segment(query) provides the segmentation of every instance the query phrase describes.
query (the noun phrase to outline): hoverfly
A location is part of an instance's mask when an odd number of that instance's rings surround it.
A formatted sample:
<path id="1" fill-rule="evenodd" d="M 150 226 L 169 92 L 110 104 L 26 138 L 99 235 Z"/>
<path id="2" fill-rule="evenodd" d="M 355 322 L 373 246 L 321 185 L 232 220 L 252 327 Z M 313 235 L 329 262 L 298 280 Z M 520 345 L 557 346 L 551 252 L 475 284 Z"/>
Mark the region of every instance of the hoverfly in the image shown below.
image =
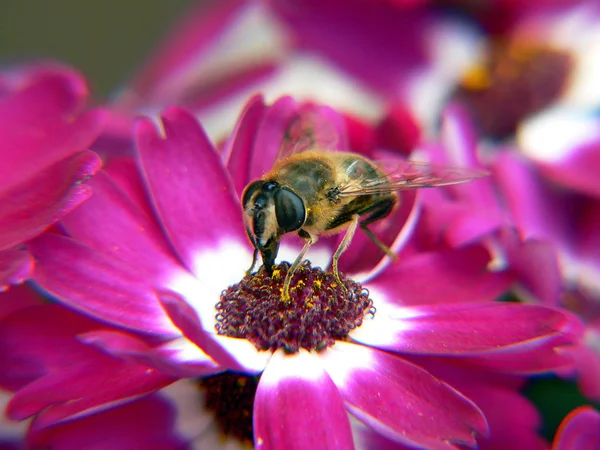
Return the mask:
<path id="1" fill-rule="evenodd" d="M 320 236 L 329 236 L 347 230 L 332 258 L 332 270 L 337 282 L 342 286 L 338 269 L 339 258 L 349 246 L 358 227 L 387 255 L 394 258 L 393 252 L 371 232 L 368 226 L 390 214 L 399 201 L 398 191 L 412 189 L 452 185 L 466 182 L 488 175 L 485 171 L 463 168 L 457 168 L 410 161 L 374 161 L 356 153 L 321 149 L 297 142 L 290 148 L 280 152 L 273 167 L 259 179 L 247 185 L 242 194 L 242 204 L 246 231 L 254 247 L 253 261 L 248 273 L 252 271 L 260 251 L 265 271 L 272 276 L 274 262 L 278 254 L 281 236 L 295 231 L 306 242 L 288 271 L 283 285 L 282 296 L 284 301 L 288 300 L 291 278 L 312 245 L 316 243 Z"/>

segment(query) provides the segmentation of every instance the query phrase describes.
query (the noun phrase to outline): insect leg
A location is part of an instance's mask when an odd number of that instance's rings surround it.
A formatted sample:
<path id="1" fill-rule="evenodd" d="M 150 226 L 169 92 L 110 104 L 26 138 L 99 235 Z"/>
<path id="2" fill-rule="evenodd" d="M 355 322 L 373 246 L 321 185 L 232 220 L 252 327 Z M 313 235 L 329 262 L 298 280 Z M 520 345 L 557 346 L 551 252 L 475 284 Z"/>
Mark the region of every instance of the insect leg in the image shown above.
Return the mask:
<path id="1" fill-rule="evenodd" d="M 354 235 L 356 231 L 359 221 L 359 215 L 355 213 L 352 217 L 352 220 L 346 232 L 342 241 L 338 247 L 332 258 L 332 269 L 336 280 L 343 289 L 344 287 L 339 275 L 338 264 L 339 259 L 343 253 L 347 250 Z"/>
<path id="2" fill-rule="evenodd" d="M 306 241 L 301 251 L 293 263 L 290 267 L 286 275 L 283 286 L 282 291 L 282 301 L 286 302 L 290 301 L 290 297 L 289 292 L 291 281 L 293 275 L 303 260 L 308 250 L 313 244 L 317 242 L 318 238 L 308 233 L 304 232 L 298 234 Z"/>
<path id="3" fill-rule="evenodd" d="M 379 240 L 367 226 L 372 223 L 388 216 L 392 211 L 396 203 L 396 199 L 391 199 L 380 203 L 376 209 L 366 218 L 360 223 L 360 227 L 375 245 L 379 248 L 389 257 L 394 260 L 398 257 L 389 247 Z"/>
<path id="4" fill-rule="evenodd" d="M 253 257 L 252 262 L 250 268 L 246 271 L 246 275 L 251 275 L 253 269 L 256 263 L 258 255 L 258 250 L 259 249 L 255 248 L 253 253 Z"/>

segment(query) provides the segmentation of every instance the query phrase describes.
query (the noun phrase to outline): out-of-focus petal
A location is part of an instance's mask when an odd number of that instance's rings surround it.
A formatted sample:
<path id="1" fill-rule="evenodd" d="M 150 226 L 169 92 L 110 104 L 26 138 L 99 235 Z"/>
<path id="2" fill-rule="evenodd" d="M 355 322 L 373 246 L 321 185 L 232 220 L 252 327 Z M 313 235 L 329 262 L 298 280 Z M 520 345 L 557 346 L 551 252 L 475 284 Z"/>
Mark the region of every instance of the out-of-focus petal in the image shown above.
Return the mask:
<path id="1" fill-rule="evenodd" d="M 485 302 L 468 304 L 416 306 L 409 308 L 399 308 L 396 313 L 390 312 L 390 316 L 364 321 L 363 325 L 352 332 L 352 338 L 365 344 L 393 351 L 420 354 L 468 356 L 489 353 L 529 353 L 535 349 L 554 343 L 553 338 L 561 334 L 570 324 L 568 317 L 559 311 L 536 305 Z M 387 328 L 383 325 L 390 320 Z"/>
<path id="2" fill-rule="evenodd" d="M 28 247 L 38 262 L 33 278 L 42 288 L 51 293 L 65 304 L 103 320 L 138 331 L 169 336 L 176 336 L 180 334 L 166 315 L 157 299 L 149 280 L 145 280 L 136 269 L 110 256 L 62 236 L 46 234 L 30 242 Z"/>
<path id="3" fill-rule="evenodd" d="M 303 350 L 293 355 L 285 355 L 281 350 L 276 352 L 261 377 L 256 394 L 253 412 L 255 444 L 257 449 L 271 450 L 284 448 L 303 449 L 311 448 L 334 449 L 354 449 L 349 420 L 340 394 L 331 379 L 323 369 L 318 359 Z"/>
<path id="4" fill-rule="evenodd" d="M 514 274 L 521 285 L 538 300 L 549 306 L 558 305 L 559 295 L 563 286 L 557 255 L 554 246 L 546 241 L 530 239 L 523 242 L 513 230 L 507 229 L 502 231 L 500 239 L 510 272 Z"/>
<path id="5" fill-rule="evenodd" d="M 0 152 L 3 156 L 0 166 L 1 192 L 11 189 L 35 176 L 39 172 L 78 152 L 85 150 L 98 135 L 106 118 L 103 111 L 80 112 L 88 94 L 83 80 L 77 73 L 64 71 L 58 72 L 42 72 L 28 81 L 28 84 L 15 94 L 0 101 L 0 133 L 3 137 L 0 147 Z"/>
<path id="6" fill-rule="evenodd" d="M 403 444 L 434 449 L 456 449 L 458 445 L 474 446 L 476 434 L 487 434 L 487 424 L 481 411 L 467 398 L 423 369 L 407 361 L 380 351 L 337 341 L 335 346 L 323 353 L 321 357 L 327 371 L 340 390 L 350 412 L 360 420 L 388 438 Z M 382 407 L 382 399 L 385 399 L 385 407 Z"/>
<path id="7" fill-rule="evenodd" d="M 4 290 L 11 284 L 16 284 L 21 282 L 29 277 L 33 269 L 34 262 L 31 256 L 27 250 L 23 248 L 12 248 L 14 249 L 0 250 L 0 292 Z"/>
<path id="8" fill-rule="evenodd" d="M 83 449 L 98 450 L 102 449 L 127 450 L 135 448 L 142 448 L 159 450 L 186 449 L 186 441 L 182 435 L 178 434 L 175 425 L 177 413 L 174 406 L 169 400 L 158 394 L 153 394 L 111 410 L 66 422 L 52 427 L 44 427 L 38 420 L 34 420 L 28 436 L 28 443 L 34 448 L 59 448 L 63 450 L 78 450 Z"/>
<path id="9" fill-rule="evenodd" d="M 106 331 L 92 331 L 78 335 L 79 340 L 87 344 L 92 345 L 107 353 L 119 358 L 132 361 L 138 364 L 155 368 L 174 377 L 199 377 L 208 375 L 218 371 L 217 365 L 199 348 L 194 349 L 191 342 L 185 343 L 181 337 L 167 343 L 152 347 L 141 339 L 122 332 L 105 330 Z"/>
<path id="10" fill-rule="evenodd" d="M 538 167 L 541 173 L 548 178 L 559 184 L 591 196 L 600 197 L 600 181 L 597 175 L 600 164 L 600 120 L 593 115 L 570 110 L 565 111 L 559 109 L 537 116 L 524 125 L 520 134 L 520 140 L 523 151 Z"/>
<path id="11" fill-rule="evenodd" d="M 95 174 L 101 164 L 99 157 L 91 151 L 83 151 L 64 159 L 50 166 L 40 170 L 37 174 L 9 190 L 4 190 L 0 195 L 0 202 L 2 209 L 0 216 L 0 249 L 5 249 L 20 243 L 37 235 L 85 200 L 91 195 L 90 186 L 80 183 Z"/>
<path id="12" fill-rule="evenodd" d="M 350 73 L 386 94 L 397 94 L 402 81 L 411 74 L 411 70 L 426 62 L 426 54 L 423 29 L 427 24 L 422 10 L 418 8 L 398 8 L 384 2 L 365 2 L 361 0 L 320 2 L 312 0 L 290 3 L 285 1 L 271 0 L 270 4 L 277 15 L 292 30 L 298 47 L 315 51 Z M 399 52 L 399 47 L 405 51 Z"/>
<path id="13" fill-rule="evenodd" d="M 578 385 L 582 393 L 589 398 L 597 401 L 600 400 L 600 356 L 597 350 L 593 348 L 593 343 L 587 344 L 571 346 L 565 351 L 574 358 L 578 379 L 577 378 Z M 590 326 L 589 335 L 593 333 Z"/>
<path id="14" fill-rule="evenodd" d="M 11 371 L 2 371 L 1 385 L 17 391 L 7 408 L 7 414 L 14 419 L 22 419 L 43 411 L 39 418 L 41 423 L 46 426 L 84 411 L 90 411 L 102 405 L 152 391 L 171 383 L 173 379 L 151 368 L 114 358 L 78 341 L 75 335 L 101 326 L 97 322 L 56 305 L 48 304 L 20 310 L 4 319 L 0 327 L 1 357 L 2 367 L 10 367 Z"/>
<path id="15" fill-rule="evenodd" d="M 553 450 L 570 450 L 574 449 L 581 450 L 595 450 L 600 448 L 600 412 L 589 406 L 583 406 L 572 411 L 562 422 L 554 440 L 553 446 Z"/>
<path id="16" fill-rule="evenodd" d="M 504 202 L 511 214 L 515 225 L 523 237 L 532 237 L 540 239 L 553 240 L 560 239 L 565 235 L 568 225 L 568 216 L 563 212 L 567 210 L 567 200 L 552 192 L 544 183 L 533 167 L 514 152 L 502 152 L 497 157 L 493 165 L 493 171 L 494 179 Z"/>
<path id="17" fill-rule="evenodd" d="M 443 303 L 455 303 L 492 301 L 504 293 L 512 285 L 513 278 L 510 274 L 501 272 L 495 273 L 487 269 L 490 259 L 489 253 L 482 247 L 475 246 L 466 248 L 422 253 L 407 256 L 399 255 L 399 261 L 391 266 L 375 279 L 368 283 L 368 287 L 401 305 L 419 305 Z"/>
<path id="18" fill-rule="evenodd" d="M 32 306 L 42 304 L 45 300 L 40 293 L 35 290 L 30 284 L 26 283 L 12 287 L 6 291 L 0 293 L 0 320 L 14 312 Z"/>
<path id="19" fill-rule="evenodd" d="M 174 247 L 185 264 L 192 272 L 200 276 L 206 267 L 199 267 L 198 254 L 208 249 L 217 250 L 231 240 L 244 245 L 247 241 L 243 225 L 241 210 L 232 182 L 225 170 L 218 155 L 202 129 L 191 114 L 176 108 L 170 108 L 162 115 L 165 137 L 161 137 L 155 126 L 150 121 L 139 121 L 136 130 L 136 140 L 143 170 L 159 217 L 164 225 L 165 231 Z"/>

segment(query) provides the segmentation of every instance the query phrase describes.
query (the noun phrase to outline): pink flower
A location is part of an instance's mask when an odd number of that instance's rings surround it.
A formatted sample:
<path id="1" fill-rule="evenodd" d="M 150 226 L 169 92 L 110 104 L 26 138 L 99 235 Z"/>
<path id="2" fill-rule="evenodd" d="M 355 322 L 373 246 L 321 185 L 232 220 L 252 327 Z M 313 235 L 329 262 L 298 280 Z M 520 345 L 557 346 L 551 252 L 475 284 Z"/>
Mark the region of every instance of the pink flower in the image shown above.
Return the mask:
<path id="1" fill-rule="evenodd" d="M 65 235 L 45 234 L 27 244 L 38 262 L 33 281 L 75 313 L 57 305 L 46 305 L 26 315 L 10 315 L 1 326 L 2 365 L 12 369 L 0 384 L 16 391 L 7 411 L 12 418 L 21 419 L 35 415 L 32 432 L 39 436 L 78 417 L 93 428 L 128 414 L 123 408 L 137 408 L 138 403 L 91 417 L 93 413 L 158 390 L 181 378 L 205 377 L 227 370 L 260 376 L 253 405 L 254 444 L 260 448 L 282 448 L 287 445 L 353 447 L 352 427 L 348 412 L 372 431 L 398 443 L 435 448 L 475 445 L 477 436 L 486 436 L 489 425 L 480 407 L 453 386 L 447 371 L 437 377 L 423 367 L 436 358 L 457 362 L 465 372 L 536 373 L 570 366 L 571 361 L 558 350 L 580 336 L 577 323 L 561 312 L 541 306 L 495 303 L 490 301 L 507 288 L 511 278 L 485 270 L 490 254 L 475 241 L 465 248 L 409 254 L 390 268 L 372 245 L 358 237 L 355 243 L 371 266 L 366 266 L 360 253 L 344 255 L 344 272 L 351 278 L 362 279 L 369 294 L 356 284 L 348 284 L 364 302 L 360 308 L 315 295 L 311 300 L 322 312 L 281 303 L 277 282 L 260 274 L 246 280 L 248 296 L 240 297 L 238 283 L 250 265 L 253 250 L 246 237 L 238 197 L 242 188 L 269 167 L 282 141 L 308 129 L 316 143 L 345 146 L 343 123 L 332 109 L 282 98 L 270 107 L 256 97 L 248 105 L 222 153 L 217 153 L 194 118 L 182 109 L 170 108 L 163 114 L 160 128 L 146 119 L 139 122 L 135 131 L 141 176 L 131 158 L 116 159 L 91 181 L 95 196 L 60 222 Z M 397 209 L 393 219 L 378 225 L 385 241 L 398 250 L 406 243 L 418 219 L 419 195 L 408 195 L 404 206 Z M 324 286 L 340 290 L 307 266 L 301 270 L 301 283 L 313 283 L 308 295 Z M 309 253 L 310 260 L 328 263 L 336 243 L 325 239 Z M 281 258 L 298 253 L 298 241 L 291 239 L 282 245 Z M 411 290 L 410 279 L 421 280 L 423 291 Z M 443 282 L 462 272 L 466 283 Z M 259 294 L 252 290 L 252 282 L 262 283 Z M 237 323 L 241 306 L 244 327 Z M 154 395 L 146 401 L 161 401 Z M 51 338 L 56 345 L 44 345 Z"/>
<path id="2" fill-rule="evenodd" d="M 100 132 L 105 116 L 101 110 L 85 111 L 85 102 L 88 94 L 85 82 L 78 73 L 63 67 L 39 66 L 19 68 L 0 74 L 1 93 L 0 100 L 0 290 L 11 284 L 21 282 L 29 276 L 33 268 L 34 262 L 30 254 L 21 244 L 38 235 L 90 196 L 90 187 L 83 182 L 97 171 L 100 165 L 98 156 L 87 149 Z"/>

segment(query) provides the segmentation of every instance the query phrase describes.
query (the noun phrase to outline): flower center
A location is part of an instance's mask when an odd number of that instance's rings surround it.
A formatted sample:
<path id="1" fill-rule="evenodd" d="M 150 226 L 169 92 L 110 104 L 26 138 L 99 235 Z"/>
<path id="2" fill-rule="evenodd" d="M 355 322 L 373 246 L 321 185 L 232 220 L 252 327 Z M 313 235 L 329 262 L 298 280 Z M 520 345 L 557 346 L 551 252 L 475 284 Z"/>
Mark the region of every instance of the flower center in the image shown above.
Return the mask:
<path id="1" fill-rule="evenodd" d="M 289 353 L 297 352 L 301 348 L 318 351 L 334 344 L 335 340 L 345 340 L 350 331 L 361 325 L 365 314 L 374 315 L 375 311 L 369 292 L 358 283 L 341 276 L 343 287 L 338 284 L 332 272 L 326 272 L 319 268 L 312 268 L 309 261 L 305 261 L 293 275 L 290 286 L 290 301 L 282 302 L 281 295 L 283 283 L 290 265 L 285 262 L 275 268 L 270 278 L 262 267 L 258 272 L 246 276 L 238 283 L 223 291 L 220 301 L 217 305 L 216 328 L 219 334 L 232 337 L 249 339 L 260 350 L 274 350 L 282 348 Z"/>
<path id="2" fill-rule="evenodd" d="M 568 52 L 539 44 L 514 40 L 495 42 L 481 64 L 474 67 L 465 74 L 452 96 L 467 105 L 480 130 L 485 136 L 496 139 L 502 139 L 512 136 L 523 119 L 547 107 L 560 97 L 568 83 L 570 74 L 574 65 L 574 59 Z"/>
<path id="3" fill-rule="evenodd" d="M 258 376 L 248 376 L 227 372 L 215 376 L 203 378 L 198 381 L 200 388 L 205 391 L 205 405 L 207 409 L 213 411 L 218 425 L 223 435 L 235 438 L 242 442 L 253 443 L 253 426 L 252 417 L 254 399 L 259 380 Z"/>

